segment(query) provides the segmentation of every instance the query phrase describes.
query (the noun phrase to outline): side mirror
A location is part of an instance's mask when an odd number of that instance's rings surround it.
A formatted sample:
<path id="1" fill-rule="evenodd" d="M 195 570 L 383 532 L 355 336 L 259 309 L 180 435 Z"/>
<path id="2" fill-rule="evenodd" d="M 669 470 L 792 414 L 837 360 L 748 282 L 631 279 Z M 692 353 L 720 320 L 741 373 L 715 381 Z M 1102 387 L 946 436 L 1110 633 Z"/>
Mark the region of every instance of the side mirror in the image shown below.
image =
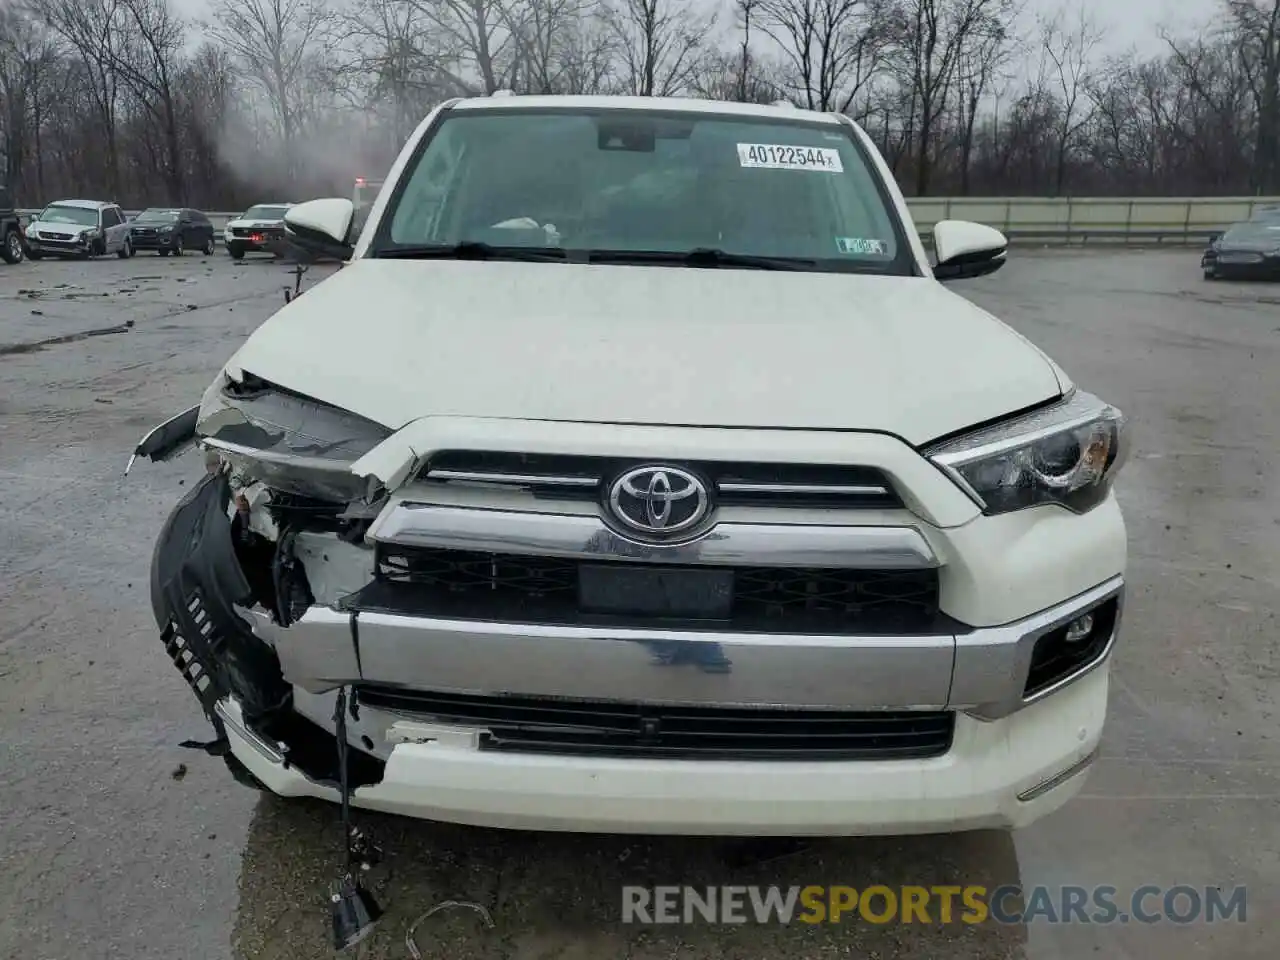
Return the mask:
<path id="1" fill-rule="evenodd" d="M 349 240 L 355 209 L 351 201 L 344 198 L 324 198 L 301 203 L 289 209 L 284 216 L 285 229 L 290 240 L 308 253 L 345 260 L 351 256 L 353 245 Z"/>
<path id="2" fill-rule="evenodd" d="M 988 226 L 968 221 L 944 220 L 933 227 L 933 242 L 936 258 L 934 277 L 941 281 L 977 278 L 994 272 L 1005 265 L 1008 242 L 1003 233 Z"/>

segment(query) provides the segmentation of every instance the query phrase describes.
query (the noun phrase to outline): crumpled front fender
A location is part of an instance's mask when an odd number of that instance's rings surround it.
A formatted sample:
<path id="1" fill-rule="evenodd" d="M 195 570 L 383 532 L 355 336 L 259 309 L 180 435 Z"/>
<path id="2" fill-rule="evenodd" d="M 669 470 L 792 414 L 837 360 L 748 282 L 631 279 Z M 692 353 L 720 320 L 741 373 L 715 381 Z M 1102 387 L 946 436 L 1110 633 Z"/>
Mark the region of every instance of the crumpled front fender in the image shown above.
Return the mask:
<path id="1" fill-rule="evenodd" d="M 151 604 L 168 654 L 197 697 L 208 718 L 217 726 L 216 702 L 232 694 L 240 701 L 246 720 L 252 722 L 275 713 L 290 703 L 291 687 L 284 680 L 276 654 L 235 611 L 234 605 L 248 606 L 253 603 L 252 591 L 236 556 L 228 510 L 231 492 L 228 480 L 223 473 L 208 473 L 177 505 L 165 523 L 154 549 L 151 572 Z"/>

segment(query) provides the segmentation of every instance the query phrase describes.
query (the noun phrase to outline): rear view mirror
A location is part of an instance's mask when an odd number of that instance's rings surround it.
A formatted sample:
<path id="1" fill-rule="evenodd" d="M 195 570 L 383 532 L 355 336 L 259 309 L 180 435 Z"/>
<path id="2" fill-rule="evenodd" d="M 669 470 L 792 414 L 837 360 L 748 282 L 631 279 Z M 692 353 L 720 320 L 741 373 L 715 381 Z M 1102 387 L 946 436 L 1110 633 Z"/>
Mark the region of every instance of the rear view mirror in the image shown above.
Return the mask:
<path id="1" fill-rule="evenodd" d="M 1003 233 L 988 226 L 968 221 L 943 220 L 933 227 L 933 244 L 937 261 L 933 272 L 935 278 L 941 281 L 976 278 L 992 273 L 1005 265 L 1008 241 Z"/>
<path id="2" fill-rule="evenodd" d="M 353 251 L 350 235 L 355 212 L 354 204 L 346 198 L 323 198 L 298 204 L 287 211 L 284 218 L 286 232 L 292 242 L 304 250 L 315 255 L 347 260 Z"/>

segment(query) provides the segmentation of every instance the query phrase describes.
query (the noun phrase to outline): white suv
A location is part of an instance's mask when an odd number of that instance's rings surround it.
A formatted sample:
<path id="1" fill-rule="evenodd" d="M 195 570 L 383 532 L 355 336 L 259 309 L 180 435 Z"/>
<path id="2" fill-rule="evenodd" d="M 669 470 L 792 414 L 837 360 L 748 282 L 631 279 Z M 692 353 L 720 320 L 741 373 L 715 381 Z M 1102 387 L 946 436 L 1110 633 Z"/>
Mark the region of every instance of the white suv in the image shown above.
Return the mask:
<path id="1" fill-rule="evenodd" d="M 847 118 L 789 108 L 642 98 L 515 97 L 451 101 L 430 114 L 404 148 L 357 239 L 349 199 L 303 202 L 285 218 L 294 242 L 345 251 L 346 266 L 260 326 L 220 371 L 201 402 L 145 437 L 134 454 L 162 460 L 194 440 L 204 448 L 209 472 L 172 513 L 156 547 L 152 603 L 168 651 L 199 697 L 239 778 L 286 796 L 339 797 L 335 733 L 342 732 L 353 805 L 458 823 L 557 830 L 696 834 L 853 835 L 1021 826 L 1058 807 L 1079 789 L 1104 729 L 1110 656 L 1120 623 L 1127 536 L 1112 488 L 1127 446 L 1121 413 L 1078 387 L 1031 343 L 939 282 L 991 273 L 1004 262 L 1005 237 L 976 223 L 938 223 L 932 267 L 889 170 L 865 133 Z"/>

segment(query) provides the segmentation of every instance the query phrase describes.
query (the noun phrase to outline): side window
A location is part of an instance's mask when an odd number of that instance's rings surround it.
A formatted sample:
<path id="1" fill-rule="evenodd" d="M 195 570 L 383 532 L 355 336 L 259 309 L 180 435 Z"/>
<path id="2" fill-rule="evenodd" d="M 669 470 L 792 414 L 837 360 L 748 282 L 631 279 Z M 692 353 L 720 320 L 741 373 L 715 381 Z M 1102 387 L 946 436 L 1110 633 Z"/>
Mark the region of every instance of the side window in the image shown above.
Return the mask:
<path id="1" fill-rule="evenodd" d="M 110 227 L 118 225 L 123 221 L 117 208 L 111 207 L 107 207 L 102 210 L 101 217 L 102 227 Z"/>

